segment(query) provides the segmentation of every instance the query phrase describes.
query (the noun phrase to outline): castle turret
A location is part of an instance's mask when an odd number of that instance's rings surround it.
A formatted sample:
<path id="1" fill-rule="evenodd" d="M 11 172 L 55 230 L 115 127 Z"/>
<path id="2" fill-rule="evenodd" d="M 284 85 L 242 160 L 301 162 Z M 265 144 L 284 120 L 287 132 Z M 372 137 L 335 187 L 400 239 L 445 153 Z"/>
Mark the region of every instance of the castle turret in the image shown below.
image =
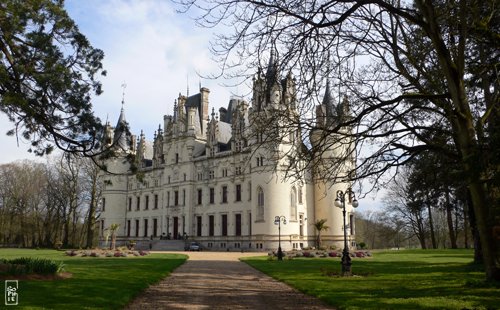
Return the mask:
<path id="1" fill-rule="evenodd" d="M 341 105 L 335 106 L 333 96 L 331 95 L 329 82 L 327 82 L 325 93 L 321 105 L 316 106 L 316 120 L 317 128 L 311 132 L 311 140 L 313 147 L 313 151 L 318 154 L 315 160 L 314 182 L 315 188 L 314 192 L 315 198 L 315 217 L 316 221 L 326 218 L 326 224 L 331 228 L 322 234 L 323 245 L 334 245 L 342 247 L 344 229 L 348 229 L 348 227 L 343 227 L 343 221 L 342 210 L 336 207 L 334 203 L 337 196 L 337 191 L 345 192 L 351 188 L 348 175 L 355 162 L 346 161 L 346 158 L 354 159 L 354 144 L 349 134 L 351 129 L 347 127 L 341 127 L 335 134 L 330 131 L 343 123 L 347 116 L 348 110 L 346 107 L 348 104 L 346 97 Z M 348 198 L 346 201 L 347 221 L 349 227 L 353 227 L 351 223 L 353 207 L 351 202 Z M 351 229 L 347 231 L 348 238 L 352 240 L 354 236 L 354 230 Z"/>
<path id="2" fill-rule="evenodd" d="M 114 130 L 113 142 L 114 148 L 120 152 L 127 153 L 130 151 L 131 141 L 131 136 L 128 124 L 125 118 L 124 108 L 122 107 L 118 121 L 116 126 Z"/>

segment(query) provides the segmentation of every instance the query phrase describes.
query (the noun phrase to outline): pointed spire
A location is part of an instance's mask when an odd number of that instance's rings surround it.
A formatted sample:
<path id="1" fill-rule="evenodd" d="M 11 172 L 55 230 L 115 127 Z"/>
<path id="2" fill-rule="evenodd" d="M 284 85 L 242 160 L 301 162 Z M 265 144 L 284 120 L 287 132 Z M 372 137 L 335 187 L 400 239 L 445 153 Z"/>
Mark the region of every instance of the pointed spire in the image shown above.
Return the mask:
<path id="1" fill-rule="evenodd" d="M 122 106 L 119 118 L 115 127 L 114 132 L 113 140 L 116 146 L 122 150 L 126 151 L 129 150 L 128 136 L 129 130 L 128 125 L 126 121 L 124 109 L 123 104 L 123 100 L 122 102 Z"/>
<path id="2" fill-rule="evenodd" d="M 271 50 L 270 57 L 267 69 L 266 76 L 268 83 L 273 82 L 276 80 L 277 71 L 277 67 L 275 57 L 275 48 L 273 45 L 273 48 Z"/>
<path id="3" fill-rule="evenodd" d="M 323 99 L 322 104 L 326 106 L 326 111 L 328 116 L 333 116 L 333 113 L 335 108 L 334 99 L 332 95 L 331 94 L 330 85 L 330 81 L 331 80 L 327 79 L 325 93 Z"/>
<path id="4" fill-rule="evenodd" d="M 174 113 L 173 118 L 174 122 L 177 121 L 177 100 L 174 100 L 174 106 L 173 110 L 174 108 Z"/>

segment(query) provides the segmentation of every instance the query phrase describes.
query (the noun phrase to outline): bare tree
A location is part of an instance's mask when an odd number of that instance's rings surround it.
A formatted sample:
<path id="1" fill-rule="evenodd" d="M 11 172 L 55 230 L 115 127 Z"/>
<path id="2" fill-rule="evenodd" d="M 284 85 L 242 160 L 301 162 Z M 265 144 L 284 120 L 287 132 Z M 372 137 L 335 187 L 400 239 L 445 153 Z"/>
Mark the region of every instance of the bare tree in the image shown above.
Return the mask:
<path id="1" fill-rule="evenodd" d="M 428 227 L 426 224 L 428 218 L 425 207 L 423 202 L 414 196 L 412 191 L 408 183 L 408 179 L 410 172 L 409 168 L 405 168 L 396 178 L 395 182 L 391 184 L 386 195 L 383 199 L 385 207 L 385 213 L 395 221 L 396 220 L 402 222 L 408 229 L 419 241 L 422 249 L 426 249 L 427 245 L 426 241 L 429 231 Z"/>
<path id="2" fill-rule="evenodd" d="M 83 177 L 85 181 L 84 189 L 85 195 L 85 200 L 88 205 L 88 208 L 86 216 L 86 248 L 92 248 L 94 244 L 94 239 L 96 234 L 95 227 L 96 223 L 96 219 L 99 213 L 98 206 L 101 199 L 102 193 L 102 184 L 99 180 L 99 175 L 101 170 L 91 159 L 85 158 L 87 159 L 83 159 Z"/>
<path id="3" fill-rule="evenodd" d="M 358 245 L 363 243 L 372 249 L 393 248 L 391 247 L 399 248 L 404 240 L 408 239 L 404 233 L 403 229 L 404 227 L 403 221 L 395 220 L 395 218 L 382 211 L 375 212 L 367 211 L 362 213 L 356 213 L 356 240 Z"/>
<path id="4" fill-rule="evenodd" d="M 219 34 L 212 47 L 213 53 L 221 65 L 222 73 L 228 77 L 243 76 L 249 79 L 255 74 L 248 69 L 262 66 L 262 62 L 273 48 L 280 54 L 276 67 L 282 72 L 291 72 L 296 76 L 298 113 L 274 113 L 276 121 L 266 124 L 289 124 L 290 132 L 300 130 L 314 131 L 318 124 L 312 120 L 311 115 L 329 79 L 333 88 L 339 89 L 338 102 L 342 102 L 342 93 L 348 97 L 349 105 L 343 104 L 343 115 L 353 115 L 342 119 L 340 111 L 332 111 L 341 121 L 326 128 L 316 137 L 315 146 L 309 147 L 303 155 L 295 151 L 280 155 L 302 160 L 290 160 L 290 171 L 299 172 L 316 162 L 310 158 L 324 158 L 323 150 L 337 147 L 340 155 L 321 163 L 320 177 L 327 177 L 333 182 L 351 180 L 370 179 L 376 189 L 383 181 L 382 176 L 389 171 L 397 172 L 399 167 L 424 150 L 439 152 L 459 161 L 470 192 L 483 252 L 487 279 L 500 278 L 498 242 L 493 235 L 493 226 L 498 225 L 498 185 L 498 160 L 490 156 L 498 146 L 498 137 L 491 128 L 498 128 L 499 111 L 498 46 L 495 42 L 500 19 L 494 0 L 422 1 L 357 1 L 241 0 L 180 0 L 184 10 L 196 7 L 192 11 L 198 13 L 197 22 L 204 27 L 214 27 L 222 23 L 231 26 L 232 32 Z M 430 138 L 429 132 L 448 138 L 444 145 Z M 344 164 L 346 158 L 357 158 L 357 165 L 351 167 Z M 285 140 L 288 134 L 271 134 L 269 138 Z M 352 141 L 356 141 L 356 149 L 343 146 Z M 354 130 L 340 130 L 348 126 Z M 352 170 L 345 175 L 345 168 Z"/>

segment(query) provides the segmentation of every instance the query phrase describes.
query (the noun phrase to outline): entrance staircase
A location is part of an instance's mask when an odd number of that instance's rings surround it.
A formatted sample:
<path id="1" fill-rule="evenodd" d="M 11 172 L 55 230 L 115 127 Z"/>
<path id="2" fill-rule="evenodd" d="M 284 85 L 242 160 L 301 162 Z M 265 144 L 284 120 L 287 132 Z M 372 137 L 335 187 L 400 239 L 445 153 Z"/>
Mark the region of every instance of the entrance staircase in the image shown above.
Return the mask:
<path id="1" fill-rule="evenodd" d="M 182 240 L 138 240 L 135 245 L 134 249 L 139 250 L 165 251 L 182 251 L 185 249 L 186 241 Z"/>

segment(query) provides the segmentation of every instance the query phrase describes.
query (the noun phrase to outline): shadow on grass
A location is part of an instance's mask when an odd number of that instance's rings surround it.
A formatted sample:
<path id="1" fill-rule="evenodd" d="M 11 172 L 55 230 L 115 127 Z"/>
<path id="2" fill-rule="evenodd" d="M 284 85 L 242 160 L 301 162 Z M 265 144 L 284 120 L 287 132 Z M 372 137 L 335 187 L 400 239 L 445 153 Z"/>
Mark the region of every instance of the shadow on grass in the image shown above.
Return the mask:
<path id="1" fill-rule="evenodd" d="M 132 258 L 73 258 L 63 259 L 66 266 L 66 271 L 73 273 L 73 278 L 57 281 L 20 281 L 19 285 L 20 305 L 24 307 L 29 307 L 63 309 L 75 309 L 75 305 L 85 308 L 121 309 L 132 299 L 148 286 L 157 282 L 168 275 L 171 271 L 185 262 L 185 258 L 180 256 L 169 258 L 162 257 Z"/>
<path id="2" fill-rule="evenodd" d="M 383 258 L 377 259 L 354 259 L 352 267 L 354 275 L 360 275 L 348 278 L 327 276 L 330 274 L 339 274 L 341 269 L 340 261 L 336 259 L 295 259 L 283 262 L 249 259 L 245 261 L 250 265 L 306 293 L 320 298 L 329 304 L 338 308 L 383 309 L 416 309 L 420 308 L 459 309 L 496 309 L 500 303 L 500 293 L 496 286 L 469 285 L 472 283 L 484 281 L 484 272 L 481 266 L 471 264 L 470 256 L 457 255 L 462 259 L 451 258 L 449 263 L 442 254 L 432 258 L 424 252 L 426 256 L 412 258 L 402 255 L 398 262 L 397 257 L 390 257 L 386 262 Z"/>

